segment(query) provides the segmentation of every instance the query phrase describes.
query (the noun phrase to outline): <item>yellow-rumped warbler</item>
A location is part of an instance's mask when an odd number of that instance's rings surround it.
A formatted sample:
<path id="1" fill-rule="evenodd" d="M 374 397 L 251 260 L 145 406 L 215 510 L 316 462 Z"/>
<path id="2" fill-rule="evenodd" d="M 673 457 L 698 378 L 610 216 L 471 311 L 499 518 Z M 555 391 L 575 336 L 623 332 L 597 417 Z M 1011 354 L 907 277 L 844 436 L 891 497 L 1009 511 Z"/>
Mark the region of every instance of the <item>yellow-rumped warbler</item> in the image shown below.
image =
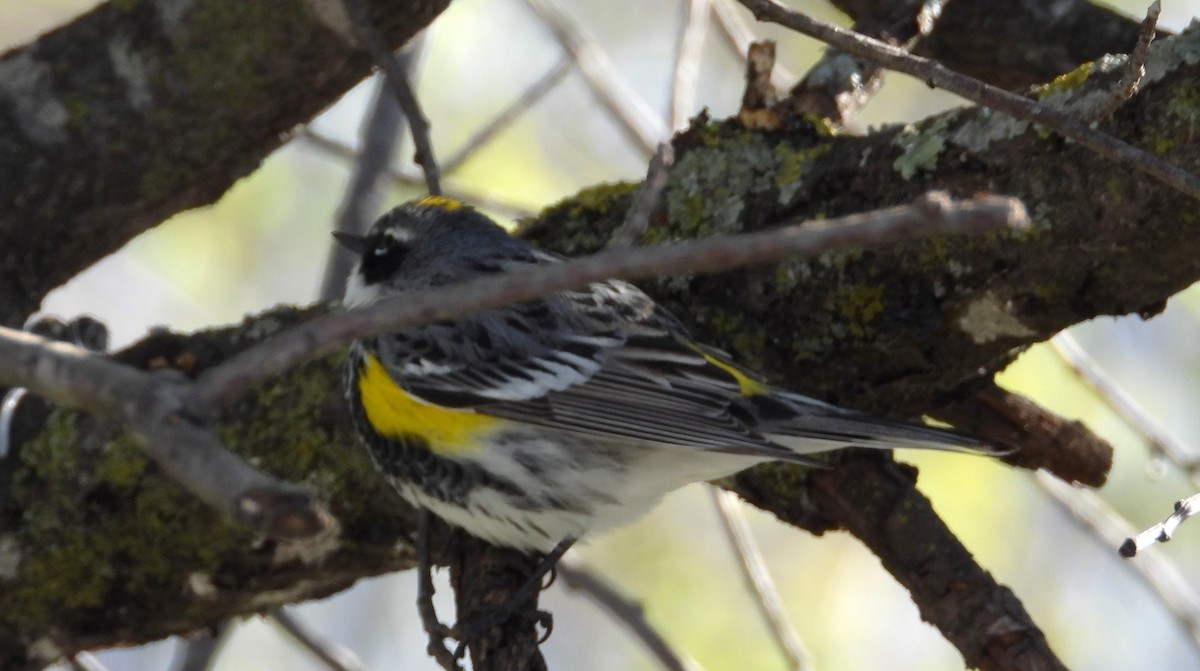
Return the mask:
<path id="1" fill-rule="evenodd" d="M 406 500 L 491 543 L 527 551 L 551 551 L 559 542 L 630 522 L 654 506 L 664 494 L 689 483 L 721 477 L 768 460 L 812 463 L 805 455 L 847 447 L 911 447 L 966 451 L 989 451 L 978 439 L 926 426 L 881 419 L 770 387 L 719 351 L 696 342 L 680 322 L 632 284 L 613 280 L 463 317 L 360 340 L 351 347 L 345 386 L 357 427 L 379 469 Z M 348 282 L 344 303 L 355 308 L 386 297 L 564 260 L 510 235 L 484 215 L 450 198 L 429 197 L 393 208 L 362 237 L 339 234 L 339 240 L 361 255 Z"/>

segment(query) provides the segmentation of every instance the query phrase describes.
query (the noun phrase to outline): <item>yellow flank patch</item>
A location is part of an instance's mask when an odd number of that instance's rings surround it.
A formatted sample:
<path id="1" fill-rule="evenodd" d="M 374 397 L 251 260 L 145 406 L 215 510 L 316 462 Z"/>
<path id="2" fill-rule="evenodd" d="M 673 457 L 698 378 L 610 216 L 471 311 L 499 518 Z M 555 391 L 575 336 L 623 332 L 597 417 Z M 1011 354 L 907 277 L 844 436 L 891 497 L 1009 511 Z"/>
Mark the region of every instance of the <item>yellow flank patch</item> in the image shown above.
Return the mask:
<path id="1" fill-rule="evenodd" d="M 729 374 L 737 383 L 742 394 L 746 396 L 751 396 L 764 394 L 769 391 L 768 386 L 751 378 L 734 366 L 715 357 L 704 352 L 700 352 L 706 361 Z"/>
<path id="2" fill-rule="evenodd" d="M 460 209 L 464 206 L 462 202 L 449 197 L 431 195 L 420 199 L 417 203 L 418 205 L 440 209 L 446 211 L 452 211 Z"/>
<path id="3" fill-rule="evenodd" d="M 396 385 L 376 356 L 368 354 L 358 379 L 358 390 L 366 417 L 375 431 L 385 437 L 417 436 L 426 441 L 433 452 L 444 454 L 472 452 L 481 448 L 480 439 L 506 422 L 476 413 L 470 410 L 452 410 L 420 401 Z"/>

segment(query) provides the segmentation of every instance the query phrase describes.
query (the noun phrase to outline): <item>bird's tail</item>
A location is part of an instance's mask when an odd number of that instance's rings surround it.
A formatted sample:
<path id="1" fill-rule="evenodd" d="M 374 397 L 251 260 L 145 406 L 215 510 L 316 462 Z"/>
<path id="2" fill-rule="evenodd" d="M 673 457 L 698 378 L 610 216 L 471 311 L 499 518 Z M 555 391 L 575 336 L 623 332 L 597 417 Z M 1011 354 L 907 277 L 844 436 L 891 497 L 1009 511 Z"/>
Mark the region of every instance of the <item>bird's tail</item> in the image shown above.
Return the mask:
<path id="1" fill-rule="evenodd" d="M 817 453 L 847 447 L 859 447 L 883 449 L 902 448 L 929 449 L 990 455 L 999 455 L 1007 452 L 978 437 L 957 431 L 929 426 L 920 423 L 891 420 L 836 406 L 797 394 L 774 390 L 768 394 L 752 397 L 758 414 L 757 431 L 773 443 L 799 454 Z"/>

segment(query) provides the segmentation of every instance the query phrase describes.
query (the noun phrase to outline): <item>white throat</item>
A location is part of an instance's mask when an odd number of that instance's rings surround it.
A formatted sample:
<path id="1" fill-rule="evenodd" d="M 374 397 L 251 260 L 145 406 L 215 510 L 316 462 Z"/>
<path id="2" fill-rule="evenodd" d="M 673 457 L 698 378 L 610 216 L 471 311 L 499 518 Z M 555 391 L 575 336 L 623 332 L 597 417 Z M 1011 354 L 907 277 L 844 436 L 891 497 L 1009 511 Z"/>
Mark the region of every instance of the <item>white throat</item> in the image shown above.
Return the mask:
<path id="1" fill-rule="evenodd" d="M 348 308 L 353 308 L 365 306 L 377 301 L 380 297 L 380 285 L 365 285 L 358 264 L 356 264 L 348 278 L 342 301 L 344 306 Z"/>

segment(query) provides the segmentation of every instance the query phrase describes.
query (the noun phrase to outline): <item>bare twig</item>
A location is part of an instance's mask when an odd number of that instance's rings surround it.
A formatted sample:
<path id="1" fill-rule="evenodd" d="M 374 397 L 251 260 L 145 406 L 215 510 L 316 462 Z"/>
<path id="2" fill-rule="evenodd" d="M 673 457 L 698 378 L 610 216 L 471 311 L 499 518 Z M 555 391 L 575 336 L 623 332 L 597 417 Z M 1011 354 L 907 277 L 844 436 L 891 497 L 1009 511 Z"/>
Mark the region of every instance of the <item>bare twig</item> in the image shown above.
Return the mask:
<path id="1" fill-rule="evenodd" d="M 668 131 L 662 122 L 637 93 L 632 90 L 601 48 L 574 25 L 548 0 L 525 0 L 525 2 L 550 31 L 563 50 L 571 55 L 588 85 L 601 103 L 619 124 L 628 138 L 648 155 L 652 153 L 656 145 L 667 137 Z"/>
<path id="2" fill-rule="evenodd" d="M 353 22 L 360 45 L 369 51 L 384 74 L 409 124 L 415 149 L 416 161 L 422 168 L 429 193 L 437 195 L 441 194 L 440 174 L 434 155 L 430 138 L 429 123 L 409 82 L 409 78 L 372 22 L 361 0 L 342 0 L 348 15 Z"/>
<path id="3" fill-rule="evenodd" d="M 215 436 L 194 423 L 184 407 L 197 408 L 190 400 L 191 385 L 180 375 L 145 373 L 74 346 L 54 342 L 32 334 L 0 327 L 0 385 L 22 386 L 43 397 L 120 421 L 159 467 L 203 501 L 257 531 L 278 538 L 305 538 L 334 530 L 335 522 L 306 491 L 275 479 L 255 469 L 221 445 Z"/>
<path id="4" fill-rule="evenodd" d="M 493 118 L 464 143 L 452 156 L 443 162 L 443 174 L 450 174 L 482 146 L 511 124 L 557 86 L 573 69 L 574 63 L 569 56 L 564 55 L 553 68 L 528 87 L 513 103 Z"/>
<path id="5" fill-rule="evenodd" d="M 1121 78 L 1113 90 L 1109 99 L 1092 117 L 1093 122 L 1103 119 L 1111 115 L 1117 108 L 1136 94 L 1145 75 L 1145 63 L 1150 45 L 1156 35 L 1157 23 L 1161 9 L 1160 0 L 1154 0 L 1148 8 L 1147 13 L 1140 26 L 1137 41 L 1128 56 L 1128 60 Z"/>
<path id="6" fill-rule="evenodd" d="M 1200 598 L 1176 564 L 1160 553 L 1148 553 L 1139 557 L 1138 561 L 1124 564 L 1133 568 L 1141 579 L 1155 594 L 1180 625 L 1191 637 L 1193 650 L 1200 654 Z M 1040 472 L 1035 474 L 1035 481 L 1056 503 L 1064 508 L 1083 528 L 1091 533 L 1104 547 L 1113 547 L 1133 533 L 1133 526 L 1093 492 L 1068 485 Z"/>
<path id="7" fill-rule="evenodd" d="M 1185 443 L 1152 418 L 1144 408 L 1103 371 L 1070 334 L 1064 331 L 1057 335 L 1050 341 L 1055 351 L 1080 378 L 1090 386 L 1138 433 L 1146 440 L 1153 458 L 1165 457 L 1186 471 L 1194 484 L 1200 485 L 1200 462 Z"/>
<path id="8" fill-rule="evenodd" d="M 611 278 L 634 279 L 684 272 L 715 272 L 754 263 L 763 264 L 790 258 L 813 256 L 836 248 L 882 244 L 902 239 L 1028 226 L 1023 206 L 1014 199 L 990 196 L 955 203 L 944 193 L 929 193 L 911 205 L 755 233 L 655 247 L 608 251 L 580 260 L 491 276 L 448 288 L 410 292 L 358 309 L 319 318 L 284 332 L 204 372 L 197 381 L 195 400 L 201 407 L 216 407 L 245 392 L 251 385 L 284 371 L 297 363 L 358 338 L 429 321 L 451 318 Z"/>
<path id="9" fill-rule="evenodd" d="M 723 529 L 738 561 L 745 583 L 753 592 L 756 597 L 755 602 L 767 626 L 791 669 L 802 671 L 813 668 L 811 656 L 798 633 L 788 622 L 781 598 L 750 530 L 736 495 L 727 490 L 713 487 L 710 491 Z"/>
<path id="10" fill-rule="evenodd" d="M 88 652 L 81 652 L 74 655 L 69 658 L 69 664 L 73 671 L 107 671 L 107 668 L 96 658 Z"/>
<path id="11" fill-rule="evenodd" d="M 701 671 L 697 662 L 676 652 L 654 627 L 647 621 L 641 608 L 635 603 L 625 598 L 610 584 L 600 576 L 582 566 L 571 555 L 560 560 L 558 567 L 559 576 L 568 588 L 586 594 L 608 611 L 611 615 L 628 628 L 631 633 L 643 643 L 662 668 L 671 671 Z"/>
<path id="12" fill-rule="evenodd" d="M 1186 520 L 1200 512 L 1200 494 L 1196 494 L 1186 499 L 1175 502 L 1174 512 L 1163 521 L 1141 532 L 1135 537 L 1125 539 L 1120 545 L 1119 552 L 1122 557 L 1129 558 L 1134 557 L 1139 552 L 1156 543 L 1170 541 L 1176 529 Z"/>
<path id="13" fill-rule="evenodd" d="M 733 0 L 712 0 L 710 9 L 716 21 L 719 33 L 730 52 L 738 59 L 744 58 L 748 52 L 751 44 L 759 39 L 744 20 L 736 12 L 737 6 Z M 783 66 L 774 68 L 771 80 L 773 85 L 778 89 L 782 90 L 795 81 L 796 77 Z"/>
<path id="14" fill-rule="evenodd" d="M 684 16 L 676 48 L 672 71 L 671 88 L 668 117 L 671 130 L 676 131 L 685 128 L 694 105 L 699 74 L 700 59 L 707 34 L 711 0 L 685 0 L 683 4 Z"/>
<path id="15" fill-rule="evenodd" d="M 274 608 L 266 616 L 278 625 L 294 640 L 311 653 L 332 671 L 361 671 L 364 666 L 353 651 L 336 643 L 323 639 L 283 608 Z"/>
<path id="16" fill-rule="evenodd" d="M 486 209 L 502 213 L 515 219 L 532 216 L 535 212 L 530 208 L 507 201 L 500 200 L 448 178 L 442 184 L 445 195 L 449 195 L 465 202 L 472 202 Z M 341 141 L 321 133 L 307 126 L 300 134 L 301 139 L 316 149 L 336 157 L 352 161 L 356 159 L 357 153 L 354 148 Z M 426 188 L 423 175 L 392 166 L 387 173 L 395 185 L 407 187 Z"/>
<path id="17" fill-rule="evenodd" d="M 1162 455 L 1185 470 L 1194 483 L 1200 483 L 1200 467 L 1189 449 L 1183 442 L 1152 419 L 1145 410 L 1099 367 L 1068 332 L 1062 332 L 1050 340 L 1056 352 L 1080 378 L 1090 386 L 1136 431 L 1147 441 L 1153 455 Z M 1200 645 L 1200 601 L 1195 597 L 1175 567 L 1165 558 L 1151 553 L 1132 563 L 1167 608 L 1187 627 L 1196 645 Z M 1176 528 L 1200 509 L 1200 493 L 1176 503 L 1175 512 L 1161 523 L 1153 526 L 1134 536 L 1131 525 L 1113 512 L 1106 517 L 1120 519 L 1119 523 L 1105 524 L 1101 536 L 1108 545 L 1117 547 L 1121 557 L 1131 558 L 1155 543 L 1169 541 Z M 1039 484 L 1059 500 L 1068 498 L 1063 487 L 1047 485 L 1039 477 Z M 1105 505 L 1100 499 L 1085 494 L 1075 494 L 1076 501 L 1082 498 L 1093 510 Z M 1076 513 L 1077 517 L 1094 527 L 1100 527 L 1105 520 L 1097 513 L 1086 519 L 1084 515 Z"/>
<path id="18" fill-rule="evenodd" d="M 1192 198 L 1200 198 L 1200 178 L 1148 152 L 1137 148 L 1108 134 L 1092 129 L 1086 122 L 1059 112 L 1046 105 L 1009 92 L 949 69 L 932 60 L 909 54 L 903 50 L 791 10 L 771 0 L 738 0 L 761 20 L 773 22 L 822 41 L 855 56 L 873 61 L 887 68 L 915 76 L 926 82 L 957 94 L 974 102 L 1024 120 L 1033 121 L 1107 158 L 1124 164 Z"/>
<path id="19" fill-rule="evenodd" d="M 13 425 L 17 410 L 27 393 L 26 389 L 22 387 L 16 387 L 8 390 L 0 401 L 0 459 L 6 458 L 12 449 L 13 433 Z"/>
<path id="20" fill-rule="evenodd" d="M 651 217 L 660 204 L 668 179 L 670 169 L 674 162 L 674 152 L 671 143 L 661 143 L 649 165 L 647 177 L 637 191 L 621 225 L 613 234 L 607 245 L 615 249 L 632 247 L 648 228 Z"/>
<path id="21" fill-rule="evenodd" d="M 381 187 L 395 153 L 397 139 L 402 127 L 404 119 L 396 100 L 387 90 L 387 86 L 382 78 L 377 80 L 373 101 L 361 128 L 360 149 L 356 158 L 352 175 L 336 219 L 335 231 L 360 235 L 378 212 L 383 191 Z M 354 261 L 350 252 L 341 245 L 335 243 L 330 245 L 331 251 L 320 293 L 320 300 L 325 301 L 339 298 Z M 414 59 L 413 51 L 406 48 L 400 55 L 400 67 L 408 72 Z"/>
<path id="22" fill-rule="evenodd" d="M 23 330 L 57 341 L 70 343 L 87 350 L 102 353 L 108 349 L 109 333 L 107 326 L 96 318 L 89 315 L 82 315 L 68 322 L 53 316 L 40 316 L 34 315 L 23 325 Z M 27 396 L 27 390 L 22 387 L 14 387 L 6 392 L 0 401 L 0 460 L 8 457 L 15 448 L 14 422 L 21 403 Z"/>
<path id="23" fill-rule="evenodd" d="M 745 86 L 737 118 L 745 128 L 761 130 L 777 130 L 783 125 L 783 119 L 775 108 L 778 101 L 776 90 L 771 81 L 771 73 L 774 67 L 776 55 L 775 41 L 763 40 L 751 44 L 746 55 Z"/>

